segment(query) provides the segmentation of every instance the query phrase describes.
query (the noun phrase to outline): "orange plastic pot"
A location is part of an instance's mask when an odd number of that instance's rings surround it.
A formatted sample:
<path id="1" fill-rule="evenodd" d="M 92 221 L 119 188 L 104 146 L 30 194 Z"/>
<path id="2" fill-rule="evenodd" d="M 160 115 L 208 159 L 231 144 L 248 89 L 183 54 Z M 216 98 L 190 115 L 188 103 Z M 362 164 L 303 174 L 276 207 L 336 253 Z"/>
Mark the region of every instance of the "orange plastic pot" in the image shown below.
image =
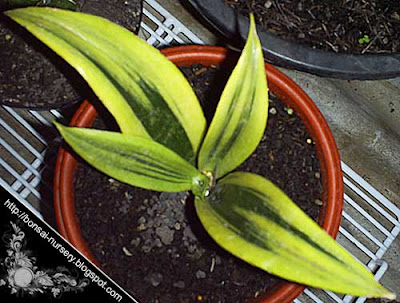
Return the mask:
<path id="1" fill-rule="evenodd" d="M 331 236 L 336 237 L 340 224 L 343 202 L 343 182 L 339 154 L 334 139 L 326 121 L 318 109 L 309 97 L 300 87 L 284 74 L 269 64 L 265 64 L 269 88 L 274 94 L 289 106 L 294 109 L 301 118 L 315 143 L 318 158 L 320 163 L 323 192 L 323 206 L 320 213 L 319 223 Z M 54 195 L 57 223 L 61 234 L 73 245 L 93 262 L 99 264 L 91 253 L 82 236 L 75 211 L 74 188 L 73 182 L 74 174 L 78 164 L 73 154 L 62 147 L 59 152 L 56 167 L 54 185 Z M 220 47 L 200 46 L 181 46 L 166 49 L 162 51 L 165 56 L 178 66 L 201 64 L 205 66 L 219 65 L 227 61 L 231 57 L 228 50 Z M 289 303 L 301 293 L 305 287 L 296 283 L 280 282 L 266 292 L 258 297 L 256 301 L 266 303 Z M 70 125 L 80 127 L 91 127 L 97 115 L 96 109 L 86 100 L 74 115 Z"/>

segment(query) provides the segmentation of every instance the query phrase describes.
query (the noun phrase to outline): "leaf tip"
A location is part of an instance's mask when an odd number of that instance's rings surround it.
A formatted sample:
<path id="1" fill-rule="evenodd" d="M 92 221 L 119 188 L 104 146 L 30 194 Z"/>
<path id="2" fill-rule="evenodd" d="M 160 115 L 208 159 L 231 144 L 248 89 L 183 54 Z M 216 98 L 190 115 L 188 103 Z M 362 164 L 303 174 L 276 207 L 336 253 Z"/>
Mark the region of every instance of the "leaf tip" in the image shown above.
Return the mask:
<path id="1" fill-rule="evenodd" d="M 390 300 L 395 300 L 397 296 L 396 294 L 386 289 L 382 286 L 382 290 L 383 292 L 381 296 L 382 298 Z"/>
<path id="2" fill-rule="evenodd" d="M 377 281 L 375 281 L 375 291 L 369 296 L 367 297 L 377 297 L 386 299 L 391 300 L 395 300 L 397 296 L 396 294 L 387 289 Z"/>
<path id="3" fill-rule="evenodd" d="M 4 16 L 5 15 L 22 26 L 25 26 L 25 22 L 27 15 L 28 12 L 33 9 L 38 9 L 35 7 L 26 7 L 22 8 L 16 8 L 9 10 L 3 12 Z"/>
<path id="4" fill-rule="evenodd" d="M 13 19 L 14 19 L 14 17 L 16 14 L 17 9 L 11 9 L 13 10 L 8 10 L 3 12 L 3 14 Z"/>
<path id="5" fill-rule="evenodd" d="M 253 13 L 250 13 L 249 17 L 250 17 L 249 31 L 248 33 L 247 40 L 245 48 L 246 48 L 246 46 L 251 49 L 253 54 L 258 53 L 259 55 L 254 57 L 263 57 L 262 52 L 262 48 L 260 40 L 257 32 L 257 28 L 254 15 Z"/>
<path id="6" fill-rule="evenodd" d="M 255 28 L 255 18 L 253 13 L 250 13 L 250 28 L 253 29 Z"/>
<path id="7" fill-rule="evenodd" d="M 251 38 L 255 38 L 253 39 L 258 40 L 257 30 L 256 25 L 255 18 L 253 13 L 250 13 L 250 21 L 249 30 L 248 39 Z"/>

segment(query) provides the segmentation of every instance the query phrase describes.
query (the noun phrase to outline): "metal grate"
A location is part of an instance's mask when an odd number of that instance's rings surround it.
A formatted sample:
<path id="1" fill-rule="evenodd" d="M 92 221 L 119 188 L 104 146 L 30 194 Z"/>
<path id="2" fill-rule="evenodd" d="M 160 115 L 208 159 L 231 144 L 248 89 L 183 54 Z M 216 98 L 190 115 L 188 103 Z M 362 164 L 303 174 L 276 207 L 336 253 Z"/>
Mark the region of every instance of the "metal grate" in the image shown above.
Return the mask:
<path id="1" fill-rule="evenodd" d="M 195 35 L 172 15 L 154 0 L 147 1 L 144 1 L 143 14 L 143 18 L 140 31 L 139 36 L 155 47 L 160 48 L 167 46 L 183 44 L 204 44 L 202 40 Z"/>
<path id="2" fill-rule="evenodd" d="M 38 217 L 43 218 L 42 213 L 51 208 L 51 200 L 46 201 L 42 198 L 46 196 L 50 197 L 52 192 L 51 178 L 44 178 L 52 168 L 45 165 L 45 159 L 50 156 L 48 146 L 57 135 L 56 130 L 51 126 L 51 121 L 57 118 L 61 119 L 61 114 L 55 110 L 39 112 L 2 106 L 0 109 L 0 134 L 1 154 L 0 163 L 2 170 L 0 181 L 1 185 L 16 196 L 20 197 L 26 207 L 33 211 Z"/>
<path id="3" fill-rule="evenodd" d="M 363 179 L 346 164 L 342 161 L 342 168 L 344 175 L 345 190 L 343 215 L 338 237 L 338 242 L 370 269 L 374 273 L 377 280 L 381 278 L 388 268 L 388 264 L 380 259 L 391 245 L 400 232 L 400 210 L 392 203 Z M 352 296 L 341 296 L 328 291 L 313 289 L 307 289 L 300 297 L 293 302 L 298 303 L 314 302 L 319 303 L 328 302 L 351 303 L 362 303 L 367 299 L 363 298 L 356 298 Z"/>
<path id="4" fill-rule="evenodd" d="M 0 184 L 13 194 L 39 217 L 43 218 L 45 213 L 52 210 L 52 171 L 57 150 L 52 146 L 57 146 L 57 134 L 51 123 L 54 119 L 68 120 L 69 113 L 61 113 L 55 110 L 45 111 L 37 111 L 18 109 L 2 106 L 0 110 L 0 134 L 1 156 L 0 160 L 1 172 Z M 344 163 L 342 162 L 345 186 L 345 202 L 342 223 L 337 241 L 369 268 L 379 280 L 387 270 L 389 264 L 380 260 L 389 247 L 400 233 L 400 210 Z M 154 0 L 145 0 L 144 5 L 144 14 L 139 35 L 150 44 L 159 48 L 169 45 L 185 44 L 189 43 L 204 44 L 201 40 Z M 316 302 L 363 303 L 366 299 L 349 296 L 340 296 L 331 292 L 309 288 L 298 298 L 293 302 L 298 303 Z"/>

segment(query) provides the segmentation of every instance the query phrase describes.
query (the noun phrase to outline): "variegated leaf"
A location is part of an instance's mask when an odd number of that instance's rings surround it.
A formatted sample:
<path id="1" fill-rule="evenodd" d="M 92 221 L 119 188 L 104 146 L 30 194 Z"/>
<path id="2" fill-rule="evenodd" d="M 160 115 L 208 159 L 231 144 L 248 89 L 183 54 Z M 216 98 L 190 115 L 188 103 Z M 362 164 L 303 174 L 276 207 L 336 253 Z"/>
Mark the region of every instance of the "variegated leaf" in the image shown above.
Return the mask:
<path id="1" fill-rule="evenodd" d="M 188 162 L 172 151 L 160 144 L 150 139 L 125 135 L 115 132 L 104 131 L 91 129 L 66 127 L 56 123 L 58 129 L 65 140 L 74 150 L 78 154 L 85 160 L 94 167 L 115 179 L 128 184 L 151 190 L 170 192 L 176 192 L 190 190 L 197 192 L 201 192 L 208 184 L 208 179 Z"/>
<path id="2" fill-rule="evenodd" d="M 338 244 L 320 227 L 294 204 L 282 191 L 269 181 L 255 174 L 237 172 L 228 175 L 221 180 L 205 199 L 197 197 L 195 203 L 196 209 L 200 219 L 205 228 L 217 243 L 235 255 L 252 264 L 273 274 L 292 281 L 341 293 L 349 294 L 366 297 L 380 297 L 393 298 L 393 294 L 376 282 L 373 275 Z"/>
<path id="3" fill-rule="evenodd" d="M 206 122 L 200 105 L 190 85 L 180 71 L 157 50 L 127 30 L 100 17 L 62 10 L 46 8 L 24 8 L 6 12 L 7 15 L 26 28 L 68 62 L 81 74 L 114 117 L 123 133 L 152 139 L 169 148 L 188 160 L 193 161 L 202 139 Z"/>
<path id="4" fill-rule="evenodd" d="M 267 86 L 264 62 L 261 46 L 256 31 L 254 18 L 251 14 L 251 21 L 248 39 L 241 56 L 229 79 L 220 99 L 216 112 L 199 153 L 199 168 L 204 171 L 213 173 L 214 177 L 218 178 L 231 171 L 238 166 L 255 150 L 261 139 L 265 129 L 268 111 L 268 90 Z"/>

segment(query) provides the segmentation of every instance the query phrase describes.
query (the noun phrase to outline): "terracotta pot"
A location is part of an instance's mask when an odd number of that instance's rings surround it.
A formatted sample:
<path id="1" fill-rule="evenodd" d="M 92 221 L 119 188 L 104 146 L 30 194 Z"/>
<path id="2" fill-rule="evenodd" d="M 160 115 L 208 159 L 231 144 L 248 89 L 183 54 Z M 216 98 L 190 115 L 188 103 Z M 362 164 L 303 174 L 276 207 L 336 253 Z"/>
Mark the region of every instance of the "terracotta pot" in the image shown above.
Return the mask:
<path id="1" fill-rule="evenodd" d="M 299 86 L 278 70 L 269 64 L 265 64 L 270 90 L 284 102 L 296 111 L 303 121 L 316 145 L 317 155 L 320 162 L 324 204 L 320 212 L 319 223 L 331 236 L 336 237 L 340 224 L 343 201 L 343 185 L 339 154 L 334 139 L 324 118 L 313 102 Z M 61 234 L 94 263 L 98 263 L 91 253 L 82 236 L 75 212 L 73 177 L 78 164 L 73 155 L 61 147 L 58 156 L 55 175 L 54 194 L 57 221 Z M 201 64 L 206 66 L 222 64 L 227 58 L 228 50 L 220 47 L 198 46 L 182 46 L 162 50 L 164 55 L 178 66 Z M 305 287 L 298 284 L 286 282 L 280 282 L 260 297 L 262 302 L 277 303 L 290 302 L 302 292 Z M 95 108 L 86 100 L 75 114 L 70 125 L 81 127 L 91 127 L 97 115 Z"/>

